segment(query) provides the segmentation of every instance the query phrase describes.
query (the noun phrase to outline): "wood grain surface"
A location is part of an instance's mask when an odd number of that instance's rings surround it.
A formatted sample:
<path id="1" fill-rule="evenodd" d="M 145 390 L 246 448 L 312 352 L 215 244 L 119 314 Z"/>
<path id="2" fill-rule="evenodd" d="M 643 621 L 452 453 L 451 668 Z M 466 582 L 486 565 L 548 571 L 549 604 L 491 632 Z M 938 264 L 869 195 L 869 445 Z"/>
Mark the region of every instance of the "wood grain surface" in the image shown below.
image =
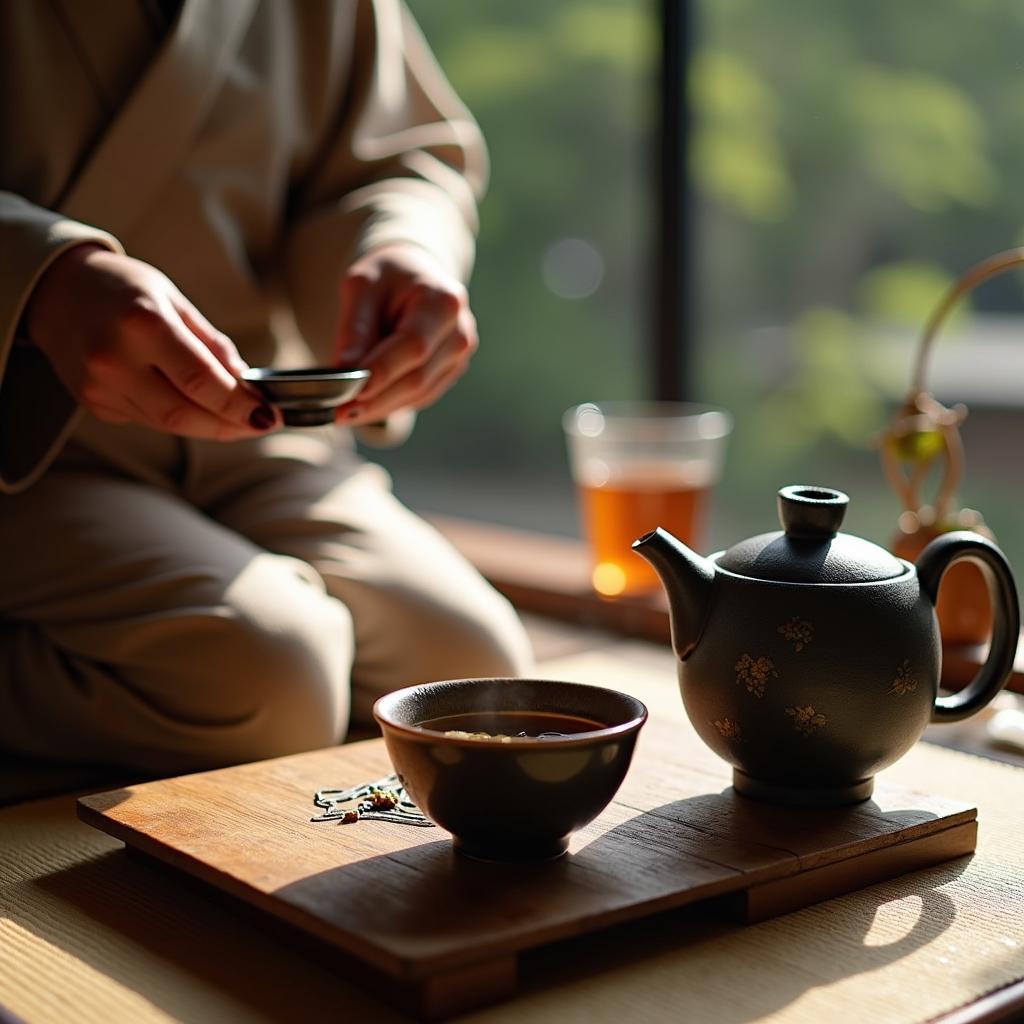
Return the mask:
<path id="1" fill-rule="evenodd" d="M 665 720 L 653 720 L 644 728 L 632 769 L 616 798 L 598 820 L 575 836 L 567 858 L 535 865 L 498 865 L 472 861 L 455 853 L 445 832 L 366 820 L 350 826 L 310 822 L 312 792 L 324 786 L 344 787 L 375 779 L 390 771 L 386 752 L 380 740 L 150 783 L 86 797 L 79 802 L 79 817 L 143 852 L 206 881 L 395 979 L 422 1015 L 438 1017 L 509 995 L 515 982 L 515 957 L 525 950 L 698 901 L 716 900 L 719 908 L 756 920 L 969 852 L 975 847 L 976 811 L 970 806 L 880 783 L 874 799 L 852 807 L 816 809 L 775 807 L 740 798 L 732 792 L 726 766 L 692 736 Z"/>
<path id="2" fill-rule="evenodd" d="M 760 923 L 739 926 L 696 905 L 593 932 L 520 954 L 515 998 L 466 1015 L 465 1024 L 615 1024 L 625 1021 L 700 1024 L 861 1024 L 865 1021 L 956 1024 L 1012 1019 L 1024 1003 L 1024 868 L 1024 774 L 1017 768 L 921 743 L 881 777 L 912 792 L 926 790 L 978 805 L 980 826 L 976 854 L 895 878 Z M 172 868 L 157 869 L 153 859 L 127 857 L 120 842 L 75 820 L 73 799 L 63 798 L 0 809 L 0 1004 L 30 1024 L 174 1024 L 185 1020 L 269 1024 L 336 1020 L 410 1024 L 423 1016 L 404 1014 L 383 1003 L 383 989 L 367 984 L 368 969 L 359 968 L 357 984 L 338 967 L 350 957 L 309 955 L 327 944 L 266 928 L 266 915 L 229 896 L 213 899 L 215 889 Z M 593 637 L 591 650 L 544 664 L 545 675 L 625 689 L 646 702 L 653 716 L 683 732 L 686 727 L 668 649 L 620 641 L 614 650 L 598 650 Z"/>

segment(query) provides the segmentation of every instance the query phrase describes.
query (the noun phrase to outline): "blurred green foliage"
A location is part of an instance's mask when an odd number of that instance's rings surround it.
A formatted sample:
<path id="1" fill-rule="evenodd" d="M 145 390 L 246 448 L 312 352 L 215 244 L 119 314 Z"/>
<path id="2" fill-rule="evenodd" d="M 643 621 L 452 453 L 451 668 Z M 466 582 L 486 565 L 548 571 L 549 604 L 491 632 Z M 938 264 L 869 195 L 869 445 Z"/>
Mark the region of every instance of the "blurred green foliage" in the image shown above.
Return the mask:
<path id="1" fill-rule="evenodd" d="M 859 499 L 851 526 L 881 539 L 898 511 L 881 478 L 871 442 L 909 376 L 910 362 L 867 351 L 879 326 L 916 331 L 951 280 L 970 264 L 1024 237 L 1024 190 L 1015 187 L 1024 164 L 1024 6 L 997 0 L 791 0 L 705 0 L 695 5 L 697 45 L 689 71 L 689 99 L 694 117 L 690 165 L 696 194 L 699 398 L 733 409 L 738 420 L 718 504 L 717 541 L 771 525 L 773 488 L 796 479 L 850 487 Z M 493 166 L 472 290 L 483 342 L 471 373 L 420 424 L 412 442 L 384 459 L 397 473 L 436 478 L 441 509 L 446 482 L 460 476 L 530 483 L 565 476 L 559 414 L 578 400 L 640 396 L 647 390 L 654 99 L 657 40 L 656 4 L 647 0 L 543 0 L 410 0 L 440 62 L 485 129 Z M 560 299 L 544 283 L 541 263 L 550 245 L 568 236 L 589 241 L 604 258 L 604 278 L 592 296 Z M 1024 298 L 1013 275 L 987 285 L 975 297 L 982 310 L 1020 311 Z M 1024 532 L 1013 524 L 999 480 L 984 480 L 977 488 L 995 502 L 996 531 Z"/>
<path id="2" fill-rule="evenodd" d="M 656 29 L 647 4 L 610 0 L 551 3 L 547 0 L 447 0 L 444 4 L 415 3 L 411 5 L 449 78 L 482 125 L 490 148 L 493 178 L 481 212 L 482 226 L 472 292 L 482 343 L 470 374 L 434 409 L 423 414 L 412 442 L 385 458 L 399 477 L 431 465 L 443 472 L 562 472 L 564 463 L 559 422 L 564 408 L 597 395 L 624 397 L 641 394 L 648 291 L 645 263 L 649 246 L 649 150 Z M 583 238 L 600 252 L 605 270 L 596 294 L 576 301 L 559 298 L 542 281 L 542 263 L 548 248 L 562 238 Z"/>
<path id="3" fill-rule="evenodd" d="M 744 61 L 726 51 L 706 51 L 695 54 L 690 73 L 690 100 L 699 115 L 699 127 L 693 140 L 692 171 L 696 185 L 725 207 L 756 222 L 780 219 L 790 211 L 794 200 L 792 179 L 787 168 L 779 134 L 779 109 L 775 95 Z"/>

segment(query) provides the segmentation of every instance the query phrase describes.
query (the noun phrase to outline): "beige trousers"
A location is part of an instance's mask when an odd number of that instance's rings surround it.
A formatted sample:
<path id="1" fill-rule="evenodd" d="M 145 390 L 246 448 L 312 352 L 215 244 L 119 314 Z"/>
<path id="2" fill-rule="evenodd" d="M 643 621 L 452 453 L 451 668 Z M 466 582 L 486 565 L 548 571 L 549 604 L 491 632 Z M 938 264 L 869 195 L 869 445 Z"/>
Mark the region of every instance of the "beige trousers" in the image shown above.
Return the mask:
<path id="1" fill-rule="evenodd" d="M 108 762 L 156 772 L 192 770 L 268 757 L 338 743 L 350 721 L 367 722 L 376 696 L 403 685 L 443 678 L 520 674 L 531 664 L 528 643 L 513 610 L 438 534 L 394 499 L 386 472 L 357 458 L 343 435 L 333 430 L 286 431 L 252 442 L 217 445 L 108 428 L 91 421 L 42 480 L 22 494 L 0 497 L 0 751 L 32 756 Z"/>

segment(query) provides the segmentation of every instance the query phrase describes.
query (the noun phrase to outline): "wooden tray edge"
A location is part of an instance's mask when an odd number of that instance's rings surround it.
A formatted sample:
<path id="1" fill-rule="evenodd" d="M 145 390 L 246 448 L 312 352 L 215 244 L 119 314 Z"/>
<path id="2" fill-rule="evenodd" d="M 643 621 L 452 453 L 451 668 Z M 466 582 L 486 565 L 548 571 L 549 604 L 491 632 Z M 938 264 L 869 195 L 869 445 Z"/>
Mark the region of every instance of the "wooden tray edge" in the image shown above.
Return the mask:
<path id="1" fill-rule="evenodd" d="M 218 890 L 240 899 L 275 917 L 279 917 L 349 955 L 371 963 L 376 968 L 399 979 L 410 980 L 418 976 L 417 963 L 394 956 L 363 939 L 358 945 L 349 941 L 345 933 L 324 927 L 320 919 L 288 903 L 288 917 L 280 914 L 281 902 L 274 898 L 274 894 L 264 892 L 233 876 L 106 815 L 87 801 L 106 794 L 93 794 L 76 800 L 76 812 L 80 821 L 124 843 L 126 847 Z"/>

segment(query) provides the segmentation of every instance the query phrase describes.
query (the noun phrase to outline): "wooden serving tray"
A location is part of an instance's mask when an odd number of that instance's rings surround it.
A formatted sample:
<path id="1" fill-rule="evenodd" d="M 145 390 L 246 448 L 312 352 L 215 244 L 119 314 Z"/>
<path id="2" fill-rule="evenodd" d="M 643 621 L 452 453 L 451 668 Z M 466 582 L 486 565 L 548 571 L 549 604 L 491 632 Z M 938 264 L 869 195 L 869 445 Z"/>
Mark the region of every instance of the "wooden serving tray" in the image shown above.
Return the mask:
<path id="1" fill-rule="evenodd" d="M 734 795 L 726 766 L 675 724 L 651 720 L 642 732 L 632 769 L 614 801 L 596 822 L 575 836 L 566 858 L 529 866 L 474 862 L 454 853 L 447 832 L 384 822 L 311 823 L 313 792 L 322 787 L 346 787 L 379 778 L 391 770 L 381 739 L 96 794 L 79 800 L 80 819 L 124 841 L 132 851 L 158 859 L 264 911 L 333 951 L 340 968 L 371 985 L 379 995 L 432 1020 L 511 996 L 516 989 L 517 955 L 526 950 L 697 901 L 751 922 L 974 851 L 977 827 L 975 808 L 879 783 L 874 799 L 848 808 L 781 808 Z"/>

